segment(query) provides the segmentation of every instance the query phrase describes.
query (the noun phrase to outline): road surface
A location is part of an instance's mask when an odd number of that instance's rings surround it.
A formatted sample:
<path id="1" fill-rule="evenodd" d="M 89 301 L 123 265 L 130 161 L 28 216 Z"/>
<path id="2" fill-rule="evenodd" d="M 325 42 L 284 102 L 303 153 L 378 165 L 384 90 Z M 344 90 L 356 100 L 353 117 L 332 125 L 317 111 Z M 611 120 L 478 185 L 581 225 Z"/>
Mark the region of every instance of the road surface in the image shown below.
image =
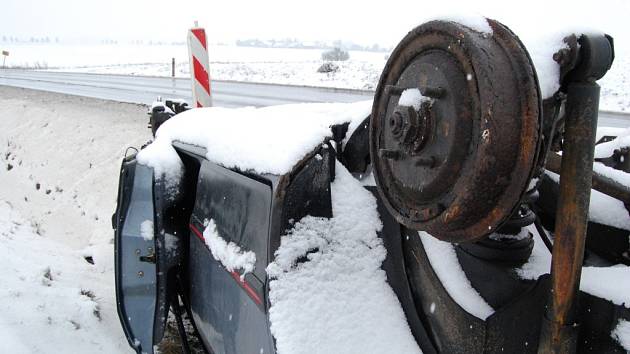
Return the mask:
<path id="1" fill-rule="evenodd" d="M 16 70 L 6 69 L 0 71 L 0 85 L 6 85 L 90 97 L 135 103 L 150 104 L 158 97 L 191 100 L 190 78 L 155 77 L 120 75 Z M 281 104 L 305 102 L 352 102 L 372 99 L 374 93 L 370 91 L 268 84 L 222 81 L 214 80 L 212 84 L 213 99 L 216 106 L 232 107 L 253 106 L 265 106 Z M 599 126 L 622 127 L 630 127 L 630 114 L 613 112 L 600 111 Z"/>
<path id="2" fill-rule="evenodd" d="M 11 70 L 0 70 L 0 85 L 4 85 L 43 90 L 61 93 L 127 102 L 149 104 L 154 101 L 158 96 L 166 98 L 181 98 L 191 102 L 191 88 L 190 79 L 186 78 L 155 77 L 120 75 Z M 212 84 L 212 89 L 214 104 L 218 106 L 230 107 L 253 106 L 265 106 L 290 103 L 307 102 L 351 102 L 372 99 L 373 93 L 369 91 L 294 86 L 282 85 L 220 81 L 214 80 Z"/>

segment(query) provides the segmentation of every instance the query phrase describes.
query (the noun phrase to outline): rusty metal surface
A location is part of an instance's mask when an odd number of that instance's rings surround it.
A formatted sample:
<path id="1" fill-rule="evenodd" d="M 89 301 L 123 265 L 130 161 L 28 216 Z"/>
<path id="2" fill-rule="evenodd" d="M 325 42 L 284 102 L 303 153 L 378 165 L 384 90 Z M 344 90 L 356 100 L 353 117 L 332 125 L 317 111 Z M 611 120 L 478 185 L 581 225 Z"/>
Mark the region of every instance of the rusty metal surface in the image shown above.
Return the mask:
<path id="1" fill-rule="evenodd" d="M 591 188 L 595 138 L 597 123 L 600 88 L 595 81 L 601 78 L 611 66 L 614 56 L 612 41 L 611 37 L 598 35 L 590 36 L 582 35 L 579 39 L 579 59 L 571 64 L 572 68 L 566 72 L 561 87 L 567 95 L 562 161 L 560 171 L 560 190 L 556 215 L 551 271 L 552 283 L 550 308 L 543 323 L 539 353 L 575 353 L 577 349 L 578 337 L 577 301 L 585 246 Z M 565 72 L 565 67 L 560 70 Z"/>
<path id="2" fill-rule="evenodd" d="M 562 353 L 574 353 L 577 345 L 573 327 L 577 326 L 575 315 L 576 300 L 584 253 L 591 185 L 595 135 L 599 94 L 599 86 L 591 83 L 573 83 L 568 86 L 568 98 L 565 137 L 560 179 L 560 191 L 555 228 L 551 274 L 553 290 L 551 294 L 551 314 L 548 318 L 548 328 L 541 344 L 541 352 Z"/>
<path id="3" fill-rule="evenodd" d="M 497 22 L 489 20 L 494 34 L 484 34 L 452 22 L 434 21 L 421 25 L 408 34 L 393 52 L 382 74 L 375 96 L 370 126 L 370 153 L 377 185 L 388 209 L 400 223 L 417 230 L 425 230 L 440 239 L 453 242 L 477 240 L 496 230 L 512 213 L 518 205 L 532 175 L 540 147 L 541 125 L 541 105 L 537 81 L 531 61 L 524 47 L 511 31 Z M 406 88 L 417 88 L 432 100 L 423 103 L 418 111 L 398 105 L 399 94 Z"/>

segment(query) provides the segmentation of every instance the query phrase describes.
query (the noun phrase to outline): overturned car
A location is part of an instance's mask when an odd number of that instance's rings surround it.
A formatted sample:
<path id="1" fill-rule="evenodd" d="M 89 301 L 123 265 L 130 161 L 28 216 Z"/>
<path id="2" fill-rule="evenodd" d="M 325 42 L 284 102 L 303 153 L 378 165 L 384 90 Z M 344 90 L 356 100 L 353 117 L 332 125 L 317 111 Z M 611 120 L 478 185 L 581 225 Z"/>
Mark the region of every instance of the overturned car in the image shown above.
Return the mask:
<path id="1" fill-rule="evenodd" d="M 382 74 L 373 102 L 342 104 L 310 104 L 238 109 L 210 108 L 189 109 L 177 101 L 154 106 L 150 118 L 157 139 L 141 150 L 127 154 L 122 162 L 117 209 L 113 216 L 116 256 L 116 292 L 120 319 L 131 346 L 139 353 L 152 353 L 163 337 L 170 309 L 179 324 L 183 350 L 188 352 L 188 336 L 198 336 L 204 350 L 211 353 L 533 353 L 624 353 L 630 342 L 629 275 L 629 218 L 630 188 L 621 181 L 628 149 L 613 135 L 596 140 L 599 88 L 595 82 L 607 72 L 614 58 L 612 38 L 602 35 L 572 35 L 549 60 L 560 66 L 558 78 L 540 78 L 526 48 L 507 27 L 489 19 L 484 28 L 448 21 L 429 21 L 410 32 L 394 50 Z M 553 92 L 541 91 L 542 80 L 558 82 Z M 185 330 L 181 315 L 191 318 L 192 330 Z M 607 204 L 600 204 L 590 193 L 600 193 Z M 611 209 L 592 213 L 603 205 Z"/>

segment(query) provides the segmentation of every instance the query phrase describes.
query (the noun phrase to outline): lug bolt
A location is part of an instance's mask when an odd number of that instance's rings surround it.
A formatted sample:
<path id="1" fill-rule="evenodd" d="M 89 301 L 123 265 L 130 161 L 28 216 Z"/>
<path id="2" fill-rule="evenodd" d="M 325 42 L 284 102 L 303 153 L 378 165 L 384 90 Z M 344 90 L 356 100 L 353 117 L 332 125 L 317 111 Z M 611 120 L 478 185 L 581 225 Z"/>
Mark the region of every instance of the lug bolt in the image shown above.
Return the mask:
<path id="1" fill-rule="evenodd" d="M 138 277 L 143 277 L 144 276 L 144 272 L 142 271 L 138 271 Z"/>
<path id="2" fill-rule="evenodd" d="M 430 86 L 426 87 L 420 87 L 421 94 L 424 96 L 437 99 L 441 98 L 445 94 L 445 90 L 441 87 L 433 87 Z M 387 85 L 385 88 L 385 95 L 399 95 L 403 92 L 409 88 L 392 85 Z"/>
<path id="3" fill-rule="evenodd" d="M 425 88 L 420 88 L 420 90 L 423 96 L 429 97 L 431 98 L 438 99 L 444 96 L 445 92 L 444 88 L 438 87 L 423 87 Z"/>
<path id="4" fill-rule="evenodd" d="M 392 85 L 386 85 L 385 90 L 385 94 L 388 95 L 400 95 L 406 88 L 398 86 Z"/>

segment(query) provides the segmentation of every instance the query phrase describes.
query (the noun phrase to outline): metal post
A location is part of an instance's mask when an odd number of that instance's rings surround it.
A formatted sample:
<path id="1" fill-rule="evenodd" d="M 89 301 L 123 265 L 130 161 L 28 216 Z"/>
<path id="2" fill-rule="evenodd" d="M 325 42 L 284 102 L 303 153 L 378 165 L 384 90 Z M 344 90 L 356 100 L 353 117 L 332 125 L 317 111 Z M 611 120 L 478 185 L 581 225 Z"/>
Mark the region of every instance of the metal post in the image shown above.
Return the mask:
<path id="1" fill-rule="evenodd" d="M 175 75 L 175 59 L 173 56 L 172 61 L 172 76 L 174 79 Z"/>
<path id="2" fill-rule="evenodd" d="M 575 314 L 584 252 L 591 187 L 595 137 L 597 123 L 600 86 L 593 82 L 571 82 L 567 88 L 567 112 L 565 126 L 566 127 L 560 179 L 560 191 L 557 210 L 551 271 L 552 284 L 551 307 L 543 326 L 539 353 L 575 353 L 577 344 L 578 325 Z"/>

